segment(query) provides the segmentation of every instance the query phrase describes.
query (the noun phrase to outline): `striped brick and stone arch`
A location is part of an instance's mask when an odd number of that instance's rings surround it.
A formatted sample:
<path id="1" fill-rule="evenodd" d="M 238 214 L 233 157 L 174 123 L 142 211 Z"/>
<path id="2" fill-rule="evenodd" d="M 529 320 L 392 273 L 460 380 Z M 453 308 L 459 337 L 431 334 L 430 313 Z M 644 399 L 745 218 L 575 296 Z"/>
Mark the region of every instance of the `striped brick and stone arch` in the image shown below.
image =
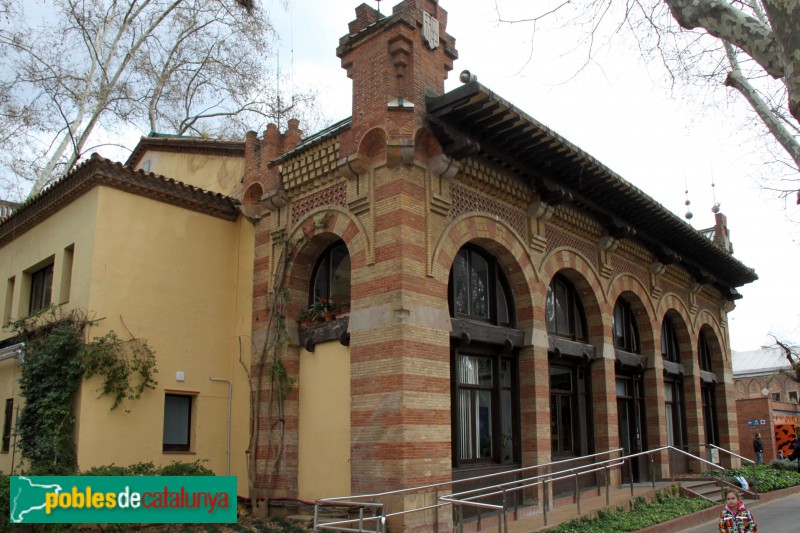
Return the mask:
<path id="1" fill-rule="evenodd" d="M 544 308 L 548 287 L 555 276 L 560 274 L 573 283 L 580 297 L 586 315 L 588 342 L 594 345 L 598 350 L 602 349 L 605 339 L 605 333 L 611 329 L 611 315 L 604 312 L 608 305 L 606 294 L 596 271 L 590 262 L 582 255 L 570 249 L 562 248 L 554 251 L 545 258 L 540 269 L 540 278 L 542 282 L 537 287 L 537 300 L 542 302 L 540 319 L 543 329 L 545 323 Z"/>
<path id="2" fill-rule="evenodd" d="M 466 244 L 471 243 L 485 250 L 496 257 L 503 269 L 514 299 L 516 318 L 516 328 L 525 331 L 531 331 L 533 327 L 532 321 L 534 316 L 533 288 L 538 277 L 534 269 L 530 255 L 518 233 L 502 220 L 497 220 L 492 216 L 481 214 L 466 214 L 452 221 L 444 230 L 434 248 L 430 270 L 434 278 L 447 286 L 452 266 L 457 253 Z M 537 318 L 543 321 L 543 313 Z"/>
<path id="3" fill-rule="evenodd" d="M 288 239 L 293 248 L 293 257 L 287 268 L 286 277 L 286 284 L 290 294 L 288 315 L 296 318 L 307 305 L 312 272 L 320 255 L 334 242 L 342 240 L 347 248 L 350 258 L 352 272 L 367 265 L 371 257 L 366 231 L 360 221 L 345 210 L 338 207 L 330 206 L 313 210 L 297 223 L 288 235 Z"/>
<path id="4" fill-rule="evenodd" d="M 703 333 L 709 345 L 711 353 L 711 360 L 712 366 L 715 372 L 719 372 L 721 369 L 730 364 L 730 355 L 726 346 L 726 337 L 722 332 L 718 322 L 710 311 L 706 310 L 702 310 L 696 318 L 694 330 L 698 332 L 698 338 L 697 342 L 699 347 L 699 335 Z"/>
<path id="5" fill-rule="evenodd" d="M 637 277 L 626 274 L 622 274 L 611 281 L 608 293 L 608 311 L 613 317 L 614 307 L 621 296 L 630 306 L 633 312 L 638 330 L 641 347 L 640 353 L 651 359 L 658 351 L 655 343 L 656 337 L 656 332 L 660 327 L 660 322 L 656 317 L 656 312 L 648 295 L 647 289 Z"/>

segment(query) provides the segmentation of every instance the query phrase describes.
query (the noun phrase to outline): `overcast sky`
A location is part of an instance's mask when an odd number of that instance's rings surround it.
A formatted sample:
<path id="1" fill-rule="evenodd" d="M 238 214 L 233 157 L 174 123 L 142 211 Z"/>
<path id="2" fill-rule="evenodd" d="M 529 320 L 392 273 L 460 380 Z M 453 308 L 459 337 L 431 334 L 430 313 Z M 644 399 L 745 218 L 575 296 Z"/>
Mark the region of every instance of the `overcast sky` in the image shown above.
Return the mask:
<path id="1" fill-rule="evenodd" d="M 799 340 L 797 301 L 800 295 L 796 275 L 800 252 L 797 240 L 800 225 L 789 221 L 787 215 L 797 217 L 799 208 L 758 187 L 757 176 L 760 162 L 752 131 L 737 130 L 743 116 L 742 102 L 732 95 L 717 109 L 705 111 L 700 95 L 670 94 L 659 66 L 645 66 L 630 42 L 601 50 L 594 62 L 580 70 L 584 56 L 564 54 L 574 48 L 579 35 L 562 30 L 546 32 L 541 29 L 532 43 L 530 24 L 499 25 L 492 0 L 440 0 L 440 5 L 449 12 L 447 32 L 455 38 L 459 56 L 445 88 L 449 90 L 458 85 L 458 73 L 465 68 L 476 74 L 482 84 L 570 140 L 681 217 L 686 212 L 684 182 L 688 183 L 693 226 L 699 229 L 713 226 L 712 175 L 715 182 L 716 199 L 727 216 L 736 258 L 757 271 L 760 280 L 739 289 L 743 296 L 730 316 L 731 345 L 734 350 L 751 350 L 767 343 L 768 332 Z M 321 90 L 323 111 L 330 120 L 343 119 L 351 115 L 351 84 L 334 53 L 340 37 L 345 34 L 359 0 L 291 0 L 288 12 L 272 14 L 281 35 L 281 70 L 291 71 L 295 85 L 312 84 Z M 381 1 L 380 10 L 386 15 L 399 0 Z M 531 6 L 531 2 L 505 2 L 504 7 Z M 366 1 L 374 8 L 378 2 Z"/>

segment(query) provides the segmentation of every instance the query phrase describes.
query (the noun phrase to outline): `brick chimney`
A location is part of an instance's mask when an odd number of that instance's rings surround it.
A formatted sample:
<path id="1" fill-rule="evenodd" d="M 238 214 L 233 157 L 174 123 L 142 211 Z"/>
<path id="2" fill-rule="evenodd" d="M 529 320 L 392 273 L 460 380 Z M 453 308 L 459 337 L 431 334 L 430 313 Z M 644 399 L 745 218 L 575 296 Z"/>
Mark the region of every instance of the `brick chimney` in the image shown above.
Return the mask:
<path id="1" fill-rule="evenodd" d="M 727 224 L 727 218 L 723 213 L 719 212 L 715 214 L 714 238 L 713 239 L 714 244 L 729 254 L 733 253 L 732 244 L 730 240 L 730 235 Z"/>
<path id="2" fill-rule="evenodd" d="M 337 53 L 348 76 L 353 80 L 352 125 L 349 135 L 342 137 L 342 154 L 352 153 L 358 148 L 359 136 L 373 127 L 383 127 L 392 140 L 410 139 L 422 122 L 425 111 L 425 92 L 444 93 L 444 82 L 457 56 L 454 38 L 446 34 L 447 12 L 439 6 L 437 0 L 405 0 L 395 6 L 391 15 L 385 16 L 366 4 L 356 7 L 356 19 L 349 24 L 349 34 L 341 38 Z"/>
<path id="3" fill-rule="evenodd" d="M 265 194 L 283 189 L 283 184 L 278 168 L 269 166 L 270 162 L 299 145 L 303 133 L 299 128 L 299 121 L 293 118 L 287 121 L 287 130 L 283 133 L 279 132 L 278 126 L 273 123 L 268 124 L 260 143 L 255 132 L 247 132 L 245 139 L 245 169 L 244 184 L 245 188 L 255 182 L 260 183 Z"/>

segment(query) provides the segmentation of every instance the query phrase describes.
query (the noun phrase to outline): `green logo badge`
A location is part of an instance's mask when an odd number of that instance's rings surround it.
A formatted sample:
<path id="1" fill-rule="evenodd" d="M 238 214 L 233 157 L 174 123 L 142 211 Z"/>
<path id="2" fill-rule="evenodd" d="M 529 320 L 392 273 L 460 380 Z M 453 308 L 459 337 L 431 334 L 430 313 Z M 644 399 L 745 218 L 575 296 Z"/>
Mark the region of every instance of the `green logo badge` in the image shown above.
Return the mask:
<path id="1" fill-rule="evenodd" d="M 236 478 L 232 476 L 85 476 L 11 476 L 10 481 L 10 523 L 236 523 Z"/>

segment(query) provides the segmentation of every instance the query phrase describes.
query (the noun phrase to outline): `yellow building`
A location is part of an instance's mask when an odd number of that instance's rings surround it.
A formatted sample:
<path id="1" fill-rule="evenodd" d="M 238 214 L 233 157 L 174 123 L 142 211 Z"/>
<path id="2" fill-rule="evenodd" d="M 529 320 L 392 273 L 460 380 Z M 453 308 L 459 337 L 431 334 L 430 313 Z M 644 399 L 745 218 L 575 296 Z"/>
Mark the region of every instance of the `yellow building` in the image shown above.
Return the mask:
<path id="1" fill-rule="evenodd" d="M 246 450 L 248 443 L 249 403 L 248 376 L 242 361 L 249 361 L 253 242 L 253 226 L 237 212 L 237 202 L 228 196 L 241 178 L 242 157 L 215 154 L 218 164 L 204 164 L 202 171 L 180 163 L 191 160 L 185 153 L 140 145 L 134 154 L 152 162 L 150 167 L 218 191 L 211 192 L 159 175 L 138 170 L 94 156 L 0 223 L 0 274 L 3 280 L 3 324 L 53 304 L 70 309 L 84 309 L 99 322 L 89 334 L 94 337 L 114 329 L 122 338 L 129 334 L 147 341 L 157 356 L 157 389 L 146 391 L 139 400 L 112 411 L 110 398 L 98 397 L 98 378 L 84 382 L 75 403 L 77 458 L 80 467 L 153 461 L 157 464 L 201 460 L 216 473 L 239 475 L 239 494 L 246 494 Z M 0 398 L 6 401 L 6 427 L 11 427 L 21 405 L 17 383 L 21 361 L 12 347 L 0 354 Z M 8 435 L 0 455 L 0 471 L 18 472 L 21 465 L 12 434 Z M 2 332 L 3 347 L 16 344 L 11 332 Z"/>

